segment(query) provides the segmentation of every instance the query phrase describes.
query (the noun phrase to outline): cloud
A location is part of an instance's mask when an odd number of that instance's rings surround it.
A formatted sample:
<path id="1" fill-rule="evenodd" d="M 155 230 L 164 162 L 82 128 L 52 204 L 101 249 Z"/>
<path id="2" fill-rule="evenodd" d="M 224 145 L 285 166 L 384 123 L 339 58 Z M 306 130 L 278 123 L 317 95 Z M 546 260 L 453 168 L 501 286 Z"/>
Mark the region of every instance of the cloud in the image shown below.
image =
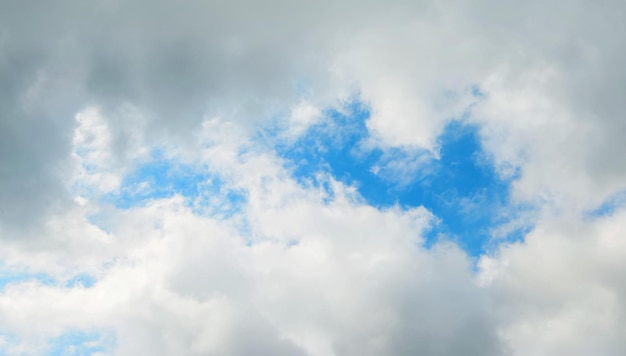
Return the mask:
<path id="1" fill-rule="evenodd" d="M 187 1 L 179 5 L 166 2 L 102 2 L 78 6 L 69 0 L 53 5 L 31 1 L 4 4 L 2 27 L 3 126 L 5 153 L 5 202 L 11 201 L 13 208 L 5 207 L 6 215 L 31 216 L 66 195 L 57 173 L 70 147 L 67 134 L 75 113 L 92 103 L 101 106 L 112 122 L 111 137 L 117 156 L 128 154 L 138 120 L 119 108 L 129 104 L 142 111 L 149 121 L 141 130 L 154 140 L 175 140 L 182 145 L 207 114 L 226 114 L 238 120 L 257 121 L 294 110 L 305 99 L 316 107 L 334 106 L 336 98 L 358 92 L 373 110 L 367 127 L 385 146 L 410 146 L 436 150 L 436 139 L 451 118 L 460 118 L 475 102 L 471 89 L 478 86 L 486 96 L 472 112 L 471 120 L 483 123 L 486 144 L 501 164 L 521 165 L 527 172 L 518 185 L 522 199 L 564 188 L 577 199 L 598 201 L 579 192 L 600 189 L 604 198 L 624 184 L 619 157 L 623 107 L 620 100 L 623 73 L 618 69 L 626 51 L 613 39 L 621 21 L 618 1 L 590 9 L 583 3 L 566 6 L 560 2 L 533 2 L 517 6 L 478 1 L 469 5 L 401 2 L 389 5 L 376 2 L 296 4 L 278 1 L 264 4 Z M 558 176 L 560 182 L 566 177 L 580 177 L 566 187 L 552 181 L 550 188 L 537 186 Z M 14 190 L 30 194 L 26 200 L 11 196 Z M 43 144 L 35 146 L 27 144 L 34 136 Z M 12 178 L 29 176 L 31 181 Z M 546 173 L 559 166 L 558 172 Z"/>
<path id="2" fill-rule="evenodd" d="M 569 217 L 547 217 L 525 238 L 525 242 L 502 247 L 496 256 L 481 258 L 481 277 L 489 288 L 494 299 L 494 306 L 504 323 L 502 333 L 517 355 L 532 354 L 544 355 L 568 353 L 574 355 L 598 354 L 617 355 L 624 351 L 625 344 L 621 336 L 624 332 L 624 305 L 626 298 L 624 282 L 618 277 L 626 267 L 624 260 L 623 226 L 624 210 L 611 216 L 584 221 Z"/>
<path id="3" fill-rule="evenodd" d="M 97 279 L 91 287 L 69 287 L 28 283 L 9 285 L 0 298 L 0 309 L 4 316 L 1 328 L 17 334 L 24 343 L 35 345 L 70 329 L 113 329 L 118 333 L 116 353 L 131 354 L 147 350 L 156 354 L 192 353 L 227 354 L 247 354 L 251 351 L 274 354 L 377 354 L 422 352 L 454 355 L 464 349 L 479 354 L 497 354 L 498 344 L 481 291 L 472 281 L 471 267 L 466 255 L 453 245 L 440 245 L 431 253 L 420 248 L 421 234 L 431 217 L 422 207 L 405 212 L 397 208 L 383 211 L 356 202 L 340 183 L 335 183 L 335 200 L 326 204 L 318 193 L 307 191 L 276 171 L 247 178 L 248 204 L 244 215 L 254 235 L 244 235 L 230 224 L 238 220 L 219 220 L 194 214 L 181 197 L 157 200 L 147 206 L 111 212 L 107 237 L 111 247 L 92 251 L 92 256 L 101 262 L 94 272 Z M 91 266 L 83 251 L 75 251 L 76 257 L 63 259 L 67 270 L 85 270 Z M 252 156 L 236 168 L 243 173 L 260 159 L 265 167 L 273 167 L 264 156 Z M 28 325 L 33 318 L 42 321 L 38 328 Z"/>
<path id="4" fill-rule="evenodd" d="M 39 354 L 62 348 L 116 354 L 196 354 L 361 355 L 365 354 L 484 355 L 623 354 L 625 288 L 620 278 L 624 271 L 624 207 L 619 198 L 626 187 L 624 98 L 624 4 L 610 0 L 595 4 L 558 1 L 515 3 L 478 0 L 462 4 L 447 1 L 269 2 L 140 1 L 46 2 L 30 0 L 0 3 L 0 274 L 6 282 L 0 292 L 0 350 L 9 354 Z M 497 237 L 519 232 L 516 242 L 498 238 L 472 257 L 466 247 L 478 230 L 458 228 L 453 237 L 436 223 L 446 217 L 421 199 L 411 204 L 372 205 L 356 178 L 352 183 L 326 168 L 289 160 L 306 150 L 306 159 L 321 158 L 334 141 L 342 155 L 332 164 L 383 179 L 386 189 L 402 191 L 441 166 L 451 176 L 444 191 L 457 192 L 470 176 L 447 166 L 445 134 L 456 123 L 474 128 L 472 146 L 491 175 L 482 178 L 481 190 L 458 199 L 449 193 L 450 209 L 492 216 L 485 231 Z M 367 108 L 367 114 L 350 112 L 355 101 Z M 429 244 L 429 233 L 441 237 Z"/>

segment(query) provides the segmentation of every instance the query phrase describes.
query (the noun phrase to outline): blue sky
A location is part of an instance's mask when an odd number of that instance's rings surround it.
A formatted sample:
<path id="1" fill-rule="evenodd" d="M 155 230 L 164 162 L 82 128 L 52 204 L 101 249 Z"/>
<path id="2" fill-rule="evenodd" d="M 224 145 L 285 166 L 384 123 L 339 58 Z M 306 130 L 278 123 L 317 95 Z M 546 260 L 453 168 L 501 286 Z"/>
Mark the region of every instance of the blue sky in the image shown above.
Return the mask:
<path id="1" fill-rule="evenodd" d="M 50 346 L 46 354 L 52 356 L 79 356 L 92 355 L 96 353 L 110 353 L 115 346 L 115 337 L 107 333 L 98 332 L 68 331 L 50 341 Z"/>
<path id="2" fill-rule="evenodd" d="M 626 191 L 622 191 L 614 194 L 606 200 L 596 208 L 590 211 L 589 215 L 592 217 L 598 217 L 609 216 L 613 214 L 617 210 L 618 210 L 626 205 Z"/>
<path id="3" fill-rule="evenodd" d="M 44 273 L 31 273 L 24 271 L 17 271 L 0 267 L 0 291 L 4 289 L 9 285 L 13 284 L 17 284 L 30 281 L 35 281 L 44 285 L 54 286 L 55 285 L 61 285 L 67 288 L 82 287 L 88 288 L 93 286 L 96 281 L 94 277 L 88 274 L 79 274 L 72 277 L 60 284 L 60 282 L 52 276 Z"/>
<path id="4" fill-rule="evenodd" d="M 8 285 L 15 283 L 19 283 L 29 281 L 37 281 L 40 283 L 48 285 L 53 285 L 57 281 L 50 276 L 43 273 L 31 273 L 14 271 L 3 269 L 5 270 L 0 270 L 0 290 L 2 290 Z"/>
<path id="5" fill-rule="evenodd" d="M 348 105 L 341 112 L 331 109 L 324 111 L 325 120 L 313 126 L 294 143 L 280 143 L 276 149 L 279 155 L 287 160 L 295 178 L 304 183 L 325 184 L 316 180 L 316 172 L 325 172 L 346 184 L 356 186 L 359 193 L 368 204 L 381 208 L 397 205 L 403 208 L 423 206 L 433 213 L 439 220 L 426 237 L 427 246 L 439 239 L 450 239 L 455 241 L 473 256 L 478 256 L 496 243 L 518 239 L 524 235 L 519 231 L 512 231 L 506 240 L 493 240 L 491 230 L 517 217 L 516 211 L 522 207 L 511 206 L 509 199 L 510 186 L 515 177 L 504 179 L 499 176 L 489 155 L 481 148 L 479 128 L 460 119 L 451 121 L 438 138 L 439 149 L 437 157 L 431 152 L 417 148 L 366 148 L 366 142 L 370 136 L 366 123 L 370 114 L 366 105 L 357 101 Z M 410 167 L 405 171 L 393 170 L 392 164 Z M 523 227 L 525 233 L 530 227 Z"/>
<path id="6" fill-rule="evenodd" d="M 119 190 L 113 193 L 107 194 L 101 198 L 103 202 L 114 204 L 116 208 L 125 209 L 144 205 L 151 201 L 167 198 L 177 195 L 184 197 L 188 205 L 194 207 L 198 213 L 202 213 L 227 217 L 237 212 L 245 199 L 244 193 L 228 185 L 219 173 L 206 166 L 186 164 L 176 157 L 166 157 L 162 149 L 153 149 L 149 159 L 138 164 L 136 168 L 123 178 Z"/>

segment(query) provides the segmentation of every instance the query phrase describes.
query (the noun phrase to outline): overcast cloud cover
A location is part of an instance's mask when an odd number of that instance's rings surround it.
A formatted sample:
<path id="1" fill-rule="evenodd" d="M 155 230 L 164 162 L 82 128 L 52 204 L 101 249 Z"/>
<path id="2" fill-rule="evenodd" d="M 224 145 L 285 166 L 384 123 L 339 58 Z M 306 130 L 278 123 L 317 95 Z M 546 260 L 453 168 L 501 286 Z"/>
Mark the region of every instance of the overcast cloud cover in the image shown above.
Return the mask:
<path id="1" fill-rule="evenodd" d="M 626 355 L 626 3 L 620 0 L 582 1 L 288 1 L 0 0 L 0 355 Z"/>

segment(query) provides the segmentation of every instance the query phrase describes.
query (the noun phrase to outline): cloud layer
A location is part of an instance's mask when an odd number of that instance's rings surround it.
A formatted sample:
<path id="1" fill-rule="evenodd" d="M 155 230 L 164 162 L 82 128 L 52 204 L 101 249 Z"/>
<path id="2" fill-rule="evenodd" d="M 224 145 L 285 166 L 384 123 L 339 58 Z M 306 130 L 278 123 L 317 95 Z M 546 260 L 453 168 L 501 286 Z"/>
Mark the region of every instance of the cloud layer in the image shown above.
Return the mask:
<path id="1" fill-rule="evenodd" d="M 626 6 L 618 0 L 596 3 L 552 1 L 518 3 L 475 0 L 462 5 L 451 2 L 268 2 L 140 1 L 27 1 L 0 3 L 0 351 L 5 354 L 220 355 L 617 355 L 625 354 L 626 259 L 624 194 L 626 190 L 624 78 Z M 477 143 L 472 152 L 448 153 L 450 127 L 470 127 Z M 445 211 L 426 200 L 404 198 L 418 186 L 424 192 L 440 192 L 433 182 L 446 182 Z M 462 185 L 479 176 L 481 189 L 464 196 Z M 476 234 L 489 237 L 478 250 L 467 249 Z M 470 225 L 472 210 L 496 216 Z M 366 175 L 386 189 L 371 195 Z M 345 152 L 331 163 L 328 152 Z"/>

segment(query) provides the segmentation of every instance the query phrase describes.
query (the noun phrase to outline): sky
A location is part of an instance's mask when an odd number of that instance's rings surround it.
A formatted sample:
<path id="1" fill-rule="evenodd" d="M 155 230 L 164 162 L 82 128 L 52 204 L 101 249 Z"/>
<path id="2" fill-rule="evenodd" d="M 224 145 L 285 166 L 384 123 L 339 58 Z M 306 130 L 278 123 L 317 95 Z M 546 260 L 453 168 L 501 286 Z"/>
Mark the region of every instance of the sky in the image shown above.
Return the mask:
<path id="1" fill-rule="evenodd" d="M 0 5 L 0 355 L 405 355 L 618 356 L 626 354 L 626 91 L 626 2 L 613 0 L 591 2 L 558 0 L 528 1 L 291 1 L 1 0 Z"/>

